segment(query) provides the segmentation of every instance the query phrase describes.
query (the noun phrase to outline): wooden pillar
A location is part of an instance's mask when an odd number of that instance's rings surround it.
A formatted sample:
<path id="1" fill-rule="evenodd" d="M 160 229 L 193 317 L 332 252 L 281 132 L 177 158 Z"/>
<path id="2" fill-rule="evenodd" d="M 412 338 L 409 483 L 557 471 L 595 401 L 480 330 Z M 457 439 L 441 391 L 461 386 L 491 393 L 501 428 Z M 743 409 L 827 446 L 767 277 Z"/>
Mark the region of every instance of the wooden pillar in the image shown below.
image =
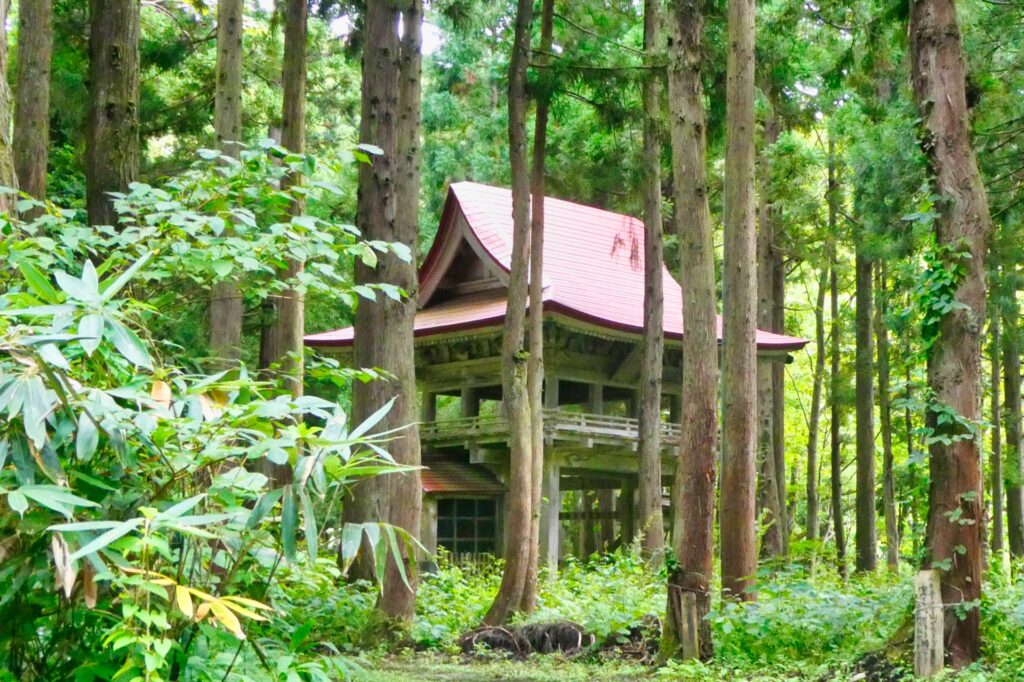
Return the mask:
<path id="1" fill-rule="evenodd" d="M 620 533 L 623 545 L 630 545 L 634 539 L 636 531 L 635 526 L 635 494 L 636 484 L 631 480 L 627 480 L 621 488 L 617 502 L 617 508 L 620 527 Z"/>
<path id="2" fill-rule="evenodd" d="M 560 531 L 561 527 L 559 515 L 561 510 L 560 471 L 552 443 L 545 439 L 540 528 L 540 561 L 553 570 L 557 568 L 559 558 L 561 541 Z M 545 409 L 557 409 L 559 400 L 559 379 L 550 376 L 545 379 L 543 400 Z"/>
<path id="3" fill-rule="evenodd" d="M 461 393 L 461 417 L 475 417 L 479 416 L 480 408 L 479 388 L 475 387 L 467 386 L 462 388 Z"/>
<path id="4" fill-rule="evenodd" d="M 606 488 L 598 490 L 597 497 L 598 510 L 600 514 L 598 528 L 599 528 L 598 551 L 602 553 L 609 551 L 615 539 L 615 520 L 614 516 L 615 490 Z"/>
<path id="5" fill-rule="evenodd" d="M 681 395 L 669 394 L 669 400 L 670 422 L 672 424 L 680 424 L 681 420 L 681 406 L 682 404 Z"/>
<path id="6" fill-rule="evenodd" d="M 430 391 L 424 389 L 422 393 L 421 421 L 427 423 L 432 422 L 436 422 L 437 395 Z"/>
<path id="7" fill-rule="evenodd" d="M 603 414 L 604 410 L 603 385 L 599 384 L 589 384 L 588 412 L 595 414 Z"/>
<path id="8" fill-rule="evenodd" d="M 438 510 L 437 499 L 430 495 L 424 495 L 422 502 L 422 508 L 420 524 L 420 533 L 419 538 L 420 542 L 426 550 L 425 555 L 420 557 L 420 561 L 432 564 L 437 551 L 437 516 Z"/>

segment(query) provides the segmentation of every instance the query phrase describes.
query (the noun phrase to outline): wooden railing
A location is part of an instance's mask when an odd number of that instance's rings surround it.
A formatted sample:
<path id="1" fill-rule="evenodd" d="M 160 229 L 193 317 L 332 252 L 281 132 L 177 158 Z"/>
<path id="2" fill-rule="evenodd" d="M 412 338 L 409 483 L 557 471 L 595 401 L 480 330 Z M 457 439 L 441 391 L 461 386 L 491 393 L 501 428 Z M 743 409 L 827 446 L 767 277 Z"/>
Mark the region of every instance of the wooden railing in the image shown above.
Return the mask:
<path id="1" fill-rule="evenodd" d="M 639 440 L 639 419 L 629 417 L 570 412 L 554 409 L 544 409 L 544 429 L 546 438 L 558 440 L 588 440 L 605 443 L 633 442 Z M 482 416 L 446 420 L 420 424 L 420 439 L 429 442 L 446 442 L 497 440 L 507 437 L 508 423 L 503 416 Z M 679 424 L 661 423 L 661 437 L 664 445 L 678 445 L 680 434 Z"/>

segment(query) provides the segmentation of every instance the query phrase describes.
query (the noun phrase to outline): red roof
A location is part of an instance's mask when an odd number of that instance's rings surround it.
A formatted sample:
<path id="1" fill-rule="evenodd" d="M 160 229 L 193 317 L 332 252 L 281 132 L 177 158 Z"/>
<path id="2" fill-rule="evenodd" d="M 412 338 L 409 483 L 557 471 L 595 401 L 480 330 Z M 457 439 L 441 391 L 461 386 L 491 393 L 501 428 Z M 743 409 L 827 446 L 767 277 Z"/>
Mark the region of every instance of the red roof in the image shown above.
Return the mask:
<path id="1" fill-rule="evenodd" d="M 505 492 L 505 488 L 490 471 L 482 466 L 458 462 L 439 461 L 427 463 L 420 473 L 422 490 L 426 493 L 498 494 Z"/>
<path id="2" fill-rule="evenodd" d="M 642 333 L 644 289 L 644 224 L 636 218 L 549 197 L 545 198 L 544 288 L 545 312 L 563 315 L 595 326 L 638 335 Z M 497 326 L 504 317 L 505 301 L 502 295 L 430 305 L 430 296 L 450 263 L 451 241 L 465 239 L 503 282 L 509 270 L 512 239 L 511 190 L 468 182 L 452 183 L 437 236 L 420 270 L 422 310 L 416 315 L 415 334 L 419 337 L 455 330 Z M 680 340 L 683 331 L 681 287 L 667 270 L 663 269 L 665 337 Z M 757 343 L 760 350 L 788 351 L 800 349 L 808 342 L 803 339 L 757 330 Z M 351 327 L 305 337 L 307 345 L 322 347 L 350 345 L 354 336 Z M 468 231 L 460 229 L 459 213 L 464 216 Z M 721 340 L 721 321 L 719 317 L 717 334 Z"/>

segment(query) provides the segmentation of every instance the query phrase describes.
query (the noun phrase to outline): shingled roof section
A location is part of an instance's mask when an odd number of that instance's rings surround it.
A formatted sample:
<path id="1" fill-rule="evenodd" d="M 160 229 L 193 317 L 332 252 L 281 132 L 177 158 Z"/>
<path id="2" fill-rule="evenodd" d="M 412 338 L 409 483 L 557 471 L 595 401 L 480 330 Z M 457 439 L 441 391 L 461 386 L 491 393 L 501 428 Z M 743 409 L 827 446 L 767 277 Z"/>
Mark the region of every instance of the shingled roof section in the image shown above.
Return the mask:
<path id="1" fill-rule="evenodd" d="M 423 492 L 433 494 L 472 494 L 479 495 L 504 493 L 506 489 L 491 472 L 482 466 L 452 461 L 427 462 L 420 473 Z"/>
<path id="2" fill-rule="evenodd" d="M 544 303 L 546 313 L 568 317 L 593 326 L 640 336 L 643 329 L 644 269 L 644 224 L 635 218 L 547 196 L 545 200 Z M 503 281 L 509 272 L 512 239 L 511 190 L 468 182 L 451 184 L 438 233 L 420 271 L 420 283 L 427 299 L 419 301 L 423 307 L 416 317 L 415 336 L 422 337 L 451 331 L 499 326 L 505 314 L 505 299 L 499 296 L 432 304 L 428 297 L 447 266 L 444 255 L 451 251 L 448 241 L 465 239 Z M 680 340 L 683 332 L 682 290 L 667 269 L 663 269 L 665 334 L 667 339 Z M 807 345 L 805 339 L 758 330 L 756 339 L 760 351 L 793 351 Z M 306 337 L 306 344 L 315 347 L 349 346 L 354 332 L 347 328 Z M 461 214 L 469 228 L 464 235 L 459 227 Z M 718 336 L 721 340 L 721 321 L 719 317 Z"/>

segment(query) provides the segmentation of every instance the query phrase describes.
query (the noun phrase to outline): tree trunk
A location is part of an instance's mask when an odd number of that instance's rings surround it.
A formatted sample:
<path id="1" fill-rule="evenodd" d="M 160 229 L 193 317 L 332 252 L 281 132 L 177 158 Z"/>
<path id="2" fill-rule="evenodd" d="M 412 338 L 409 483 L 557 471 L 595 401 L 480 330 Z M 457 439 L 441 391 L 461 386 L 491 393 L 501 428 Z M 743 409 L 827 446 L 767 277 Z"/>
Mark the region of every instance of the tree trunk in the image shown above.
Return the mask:
<path id="1" fill-rule="evenodd" d="M 723 418 L 722 495 L 720 516 L 722 591 L 727 598 L 753 601 L 757 594 L 750 590 L 756 573 L 755 460 L 757 397 L 750 387 L 755 385 L 757 368 L 755 337 L 756 286 L 754 134 L 754 0 L 729 0 L 727 76 L 727 106 L 725 168 L 723 294 Z"/>
<path id="2" fill-rule="evenodd" d="M 1000 315 L 995 310 L 990 317 L 991 340 L 990 345 L 991 379 L 990 386 L 990 399 L 991 445 L 992 446 L 990 480 L 992 507 L 991 550 L 999 563 L 1005 548 L 1003 474 L 1002 470 L 1001 409 L 1000 384 L 1002 372 L 1001 363 Z"/>
<path id="3" fill-rule="evenodd" d="M 830 138 L 828 145 L 828 189 L 827 193 L 829 233 L 831 241 L 829 245 L 830 277 L 830 334 L 831 338 L 830 361 L 830 471 L 831 501 L 838 573 L 844 580 L 847 576 L 845 530 L 843 520 L 842 489 L 841 410 L 839 393 L 841 344 L 841 320 L 839 314 L 838 279 L 838 264 L 835 242 L 838 236 L 838 208 L 841 202 L 836 166 L 834 143 Z"/>
<path id="4" fill-rule="evenodd" d="M 713 571 L 714 527 L 718 430 L 718 362 L 714 246 L 709 208 L 706 172 L 706 133 L 701 75 L 704 23 L 703 0 L 673 0 L 669 25 L 668 73 L 674 200 L 673 226 L 679 238 L 680 270 L 687 273 L 687 286 L 683 288 L 684 327 L 679 461 L 672 490 L 673 530 L 673 551 L 678 563 L 669 574 L 666 619 L 662 650 L 665 657 L 678 657 L 684 630 L 683 594 L 695 594 L 700 629 L 699 640 L 701 658 L 711 658 L 712 648 L 709 625 L 704 618 L 710 608 L 710 584 Z"/>
<path id="5" fill-rule="evenodd" d="M 661 410 L 663 358 L 664 349 L 663 232 L 661 200 L 660 74 L 652 70 L 645 79 L 642 88 L 644 112 L 643 125 L 643 199 L 645 228 L 644 243 L 645 280 L 643 356 L 640 380 L 639 432 L 639 477 L 638 500 L 642 549 L 646 557 L 654 556 L 664 548 L 665 542 L 662 509 Z M 661 53 L 659 42 L 659 16 L 660 0 L 644 0 L 644 43 L 647 64 L 651 66 Z"/>
<path id="6" fill-rule="evenodd" d="M 529 59 L 533 0 L 518 0 L 513 48 L 509 69 L 509 154 L 512 183 L 513 240 L 508 288 L 508 299 L 502 350 L 502 374 L 503 398 L 510 436 L 510 465 L 509 490 L 505 524 L 505 566 L 498 592 L 483 621 L 488 624 L 505 624 L 521 603 L 529 563 L 533 465 L 531 416 L 527 382 L 527 354 L 524 344 L 525 313 L 528 296 L 527 274 L 530 258 L 530 194 L 525 128 L 527 103 L 526 74 Z"/>
<path id="7" fill-rule="evenodd" d="M 758 516 L 763 520 L 760 554 L 764 557 L 778 557 L 783 555 L 784 520 L 782 511 L 784 502 L 779 497 L 779 473 L 776 468 L 774 426 L 774 359 L 762 359 L 757 362 L 757 400 L 758 422 L 757 459 L 758 466 L 757 497 Z M 774 268 L 776 261 L 774 254 L 774 224 L 766 164 L 768 148 L 778 140 L 779 124 L 774 114 L 769 114 L 763 124 L 764 132 L 763 146 L 765 154 L 762 158 L 760 202 L 756 248 L 757 268 L 757 326 L 762 329 L 774 330 Z"/>
<path id="8" fill-rule="evenodd" d="M 413 249 L 416 243 L 416 217 L 408 214 L 408 173 L 415 173 L 415 143 L 404 142 L 402 117 L 415 115 L 414 102 L 404 102 L 399 81 L 408 72 L 399 35 L 400 16 L 404 7 L 398 3 L 369 2 L 365 17 L 360 140 L 378 146 L 383 153 L 371 156 L 371 162 L 360 164 L 356 224 L 365 239 L 400 242 Z M 356 309 L 354 350 L 355 366 L 381 368 L 393 375 L 391 379 L 352 383 L 353 423 L 360 423 L 394 397 L 395 403 L 386 417 L 378 425 L 378 431 L 401 429 L 387 446 L 396 462 L 419 463 L 418 412 L 413 355 L 413 323 L 415 315 L 417 282 L 415 256 L 408 263 L 392 253 L 381 253 L 375 269 L 356 259 L 355 284 L 391 283 L 408 293 L 399 302 L 379 294 L 375 300 L 362 299 Z M 418 519 L 420 500 L 419 487 L 411 485 L 412 477 L 391 475 L 364 480 L 355 487 L 352 500 L 344 508 L 345 521 L 356 522 Z M 384 580 L 386 597 L 382 597 L 381 608 L 389 615 L 404 617 L 414 595 L 390 592 L 394 567 L 390 566 Z M 353 566 L 353 577 L 370 578 L 373 574 L 372 562 L 363 560 Z M 419 21 L 411 15 L 407 22 L 406 39 L 417 41 Z M 400 498 L 400 505 L 412 507 L 404 512 L 389 502 Z M 409 526 L 410 532 L 417 534 L 416 526 Z"/>
<path id="9" fill-rule="evenodd" d="M 531 173 L 531 215 L 529 301 L 528 321 L 529 327 L 529 359 L 527 367 L 531 420 L 532 498 L 528 563 L 520 609 L 526 613 L 532 613 L 536 606 L 540 551 L 540 516 L 542 505 L 542 486 L 544 470 L 543 385 L 544 377 L 543 346 L 543 262 L 546 141 L 551 83 L 546 82 L 538 88 Z M 553 27 L 553 0 L 542 0 L 540 53 L 546 63 L 551 48 Z"/>
<path id="10" fill-rule="evenodd" d="M 928 377 L 935 401 L 973 423 L 979 418 L 980 390 L 980 337 L 984 328 L 986 240 L 991 229 L 987 199 L 972 145 L 965 91 L 965 71 L 954 0 L 919 0 L 910 4 L 909 27 L 913 92 L 922 120 L 921 141 L 934 175 L 934 186 L 941 199 L 937 202 L 936 239 L 949 266 L 952 259 L 964 273 L 956 286 L 955 299 L 962 306 L 949 312 L 939 322 L 938 336 L 928 355 Z M 969 426 L 959 423 L 938 425 L 935 411 L 928 411 L 928 425 L 953 442 L 932 441 L 929 449 L 930 475 L 926 568 L 945 561 L 952 565 L 942 576 L 943 604 L 971 602 L 980 598 L 982 581 L 980 529 L 982 499 L 979 439 Z M 980 657 L 980 608 L 976 605 L 965 609 L 945 608 L 945 623 L 948 658 L 954 668 L 961 668 Z"/>
<path id="11" fill-rule="evenodd" d="M 772 365 L 772 447 L 775 463 L 776 482 L 778 487 L 779 511 L 781 538 L 781 556 L 789 556 L 791 522 L 787 491 L 785 451 L 785 396 L 784 392 L 785 362 L 777 359 Z M 772 331 L 782 334 L 785 330 L 785 265 L 780 245 L 776 214 L 773 208 L 769 216 L 775 225 L 773 229 L 772 268 Z"/>
<path id="12" fill-rule="evenodd" d="M 899 534 L 895 496 L 890 384 L 890 360 L 889 341 L 885 318 L 887 301 L 884 266 L 879 262 L 876 267 L 876 274 L 878 285 L 875 310 L 875 333 L 877 337 L 877 367 L 880 423 L 883 446 L 883 501 L 885 521 L 887 568 L 894 573 L 898 572 L 899 562 Z"/>
<path id="13" fill-rule="evenodd" d="M 812 396 L 809 419 L 807 454 L 806 496 L 807 500 L 806 535 L 808 540 L 817 540 L 819 531 L 818 522 L 819 497 L 818 490 L 818 471 L 819 435 L 821 412 L 821 404 L 826 355 L 824 317 L 824 310 L 829 270 L 827 266 L 819 274 L 817 299 L 815 309 L 815 340 L 816 346 Z"/>
<path id="14" fill-rule="evenodd" d="M 17 69 L 14 114 L 14 139 L 19 142 L 13 147 L 14 167 L 20 190 L 41 201 L 46 197 L 47 171 L 49 148 L 49 89 L 53 41 L 51 0 L 35 0 L 31 2 L 20 2 L 18 11 Z"/>
<path id="15" fill-rule="evenodd" d="M 855 566 L 857 571 L 874 571 L 877 566 L 877 537 L 875 513 L 874 412 L 874 393 L 872 324 L 873 310 L 872 263 L 865 254 L 861 238 L 857 240 L 855 260 L 855 283 L 856 299 L 855 322 L 856 352 L 855 364 L 856 386 L 855 404 L 856 408 L 856 551 Z"/>
<path id="16" fill-rule="evenodd" d="M 109 192 L 123 192 L 138 178 L 140 150 L 138 109 L 140 76 L 139 72 L 140 0 L 90 0 L 89 76 L 90 96 L 85 166 L 86 174 L 86 199 L 89 222 L 94 225 L 117 225 L 117 218 Z"/>
<path id="17" fill-rule="evenodd" d="M 1008 547 L 1012 558 L 1024 557 L 1024 490 L 1022 486 L 1022 463 L 1024 459 L 1022 455 L 1022 416 L 1020 338 L 1018 329 L 1019 321 L 1019 312 L 1014 293 L 1008 300 L 1005 316 L 1005 328 L 1002 334 L 1004 387 L 1006 410 L 1005 419 L 1006 441 L 1006 464 L 1004 474 L 1007 502 Z"/>
<path id="18" fill-rule="evenodd" d="M 0 186 L 17 189 L 18 185 L 12 151 L 12 140 L 10 135 L 11 125 L 11 94 L 8 84 L 7 71 L 8 71 L 6 22 L 10 6 L 9 0 L 0 0 L 0 38 L 4 47 L 0 56 Z M 15 195 L 3 194 L 0 198 L 0 213 L 11 215 L 15 211 L 16 199 Z"/>
<path id="19" fill-rule="evenodd" d="M 242 111 L 241 107 L 242 81 L 243 0 L 221 0 L 217 6 L 217 52 L 215 94 L 214 127 L 217 145 L 225 155 L 238 158 L 242 136 Z M 243 313 L 241 292 L 233 278 L 213 284 L 208 311 L 210 353 L 219 370 L 236 365 L 240 361 Z"/>

